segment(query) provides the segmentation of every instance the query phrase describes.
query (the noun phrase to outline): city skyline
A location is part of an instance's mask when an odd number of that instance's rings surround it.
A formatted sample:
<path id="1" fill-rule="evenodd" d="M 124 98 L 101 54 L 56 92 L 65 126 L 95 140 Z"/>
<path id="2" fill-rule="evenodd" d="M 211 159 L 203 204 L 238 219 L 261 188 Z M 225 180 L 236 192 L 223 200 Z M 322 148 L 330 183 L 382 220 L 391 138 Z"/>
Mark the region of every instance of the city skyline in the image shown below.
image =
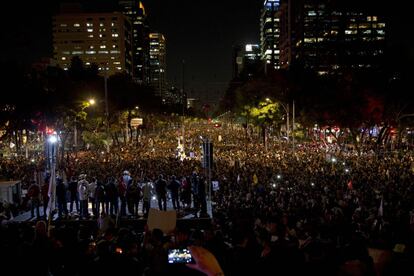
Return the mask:
<path id="1" fill-rule="evenodd" d="M 181 87 L 182 73 L 182 60 L 185 60 L 185 85 L 189 93 L 196 92 L 200 94 L 222 93 L 226 88 L 232 76 L 232 47 L 239 44 L 258 43 L 260 35 L 260 18 L 263 0 L 245 1 L 224 1 L 211 1 L 208 6 L 203 6 L 199 3 L 192 3 L 190 6 L 188 1 L 155 1 L 144 1 L 151 31 L 163 33 L 168 41 L 167 66 L 167 78 L 170 84 Z M 4 40 L 9 42 L 2 51 L 1 60 L 17 60 L 24 65 L 28 65 L 39 60 L 44 57 L 52 57 L 52 35 L 51 18 L 56 12 L 59 3 L 68 1 L 42 1 L 42 3 L 30 3 L 21 11 L 23 16 L 12 29 L 2 30 L 2 36 Z M 406 17 L 397 15 L 401 7 L 394 5 L 387 10 L 393 22 L 390 35 L 396 54 L 414 56 L 408 47 L 412 38 L 406 36 L 404 30 L 413 24 Z M 94 1 L 83 0 L 78 2 L 93 3 Z M 13 10 L 15 4 L 9 4 Z"/>

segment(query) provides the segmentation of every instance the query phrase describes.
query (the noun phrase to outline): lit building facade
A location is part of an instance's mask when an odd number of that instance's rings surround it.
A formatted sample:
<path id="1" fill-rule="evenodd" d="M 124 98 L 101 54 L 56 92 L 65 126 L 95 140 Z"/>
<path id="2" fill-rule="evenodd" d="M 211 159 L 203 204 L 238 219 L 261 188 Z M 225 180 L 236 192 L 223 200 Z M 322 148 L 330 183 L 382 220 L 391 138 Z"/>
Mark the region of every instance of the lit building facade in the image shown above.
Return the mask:
<path id="1" fill-rule="evenodd" d="M 122 13 L 128 17 L 132 25 L 132 33 L 133 41 L 132 45 L 133 61 L 133 74 L 134 80 L 140 83 L 149 84 L 149 27 L 146 13 L 145 8 L 142 2 L 137 0 L 122 0 L 118 2 L 122 12 Z"/>
<path id="2" fill-rule="evenodd" d="M 280 25 L 280 15 L 279 11 L 280 7 L 280 0 L 265 0 L 261 16 L 261 54 L 262 58 L 265 62 L 265 69 L 269 71 L 269 68 L 276 69 L 280 69 L 279 60 L 279 47 Z"/>
<path id="3" fill-rule="evenodd" d="M 293 62 L 300 63 L 305 67 L 316 71 L 319 75 L 340 73 L 348 69 L 375 69 L 380 67 L 383 62 L 386 43 L 386 27 L 385 18 L 369 12 L 347 7 L 337 6 L 328 1 L 315 1 L 309 0 L 295 1 L 283 0 L 281 6 L 280 64 L 282 68 L 287 68 Z"/>
<path id="4" fill-rule="evenodd" d="M 59 66 L 65 70 L 69 69 L 73 57 L 78 56 L 87 67 L 95 63 L 103 75 L 106 70 L 108 76 L 118 73 L 124 72 L 132 76 L 133 70 L 131 25 L 129 19 L 121 13 L 115 12 L 113 13 L 75 13 L 77 14 L 66 13 L 60 14 L 53 17 L 53 40 L 54 58 Z"/>
<path id="5" fill-rule="evenodd" d="M 242 46 L 237 46 L 233 48 L 234 54 L 233 60 L 234 72 L 234 77 L 251 77 L 257 74 L 262 68 L 261 50 L 259 44 L 246 44 Z"/>
<path id="6" fill-rule="evenodd" d="M 149 33 L 149 42 L 150 46 L 149 50 L 150 58 L 150 83 L 154 90 L 156 96 L 163 97 L 165 96 L 166 88 L 166 41 L 164 36 L 160 33 Z"/>

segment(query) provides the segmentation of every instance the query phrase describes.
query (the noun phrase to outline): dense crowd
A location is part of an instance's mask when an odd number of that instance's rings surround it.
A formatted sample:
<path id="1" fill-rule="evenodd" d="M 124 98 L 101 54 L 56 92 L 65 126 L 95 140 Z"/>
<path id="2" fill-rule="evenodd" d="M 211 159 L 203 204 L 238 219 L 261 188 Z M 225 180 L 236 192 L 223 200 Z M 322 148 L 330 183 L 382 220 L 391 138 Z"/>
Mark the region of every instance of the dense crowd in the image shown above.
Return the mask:
<path id="1" fill-rule="evenodd" d="M 414 155 L 409 150 L 381 156 L 372 152 L 340 151 L 338 147 L 312 143 L 298 144 L 294 150 L 290 144 L 273 142 L 265 147 L 256 142 L 241 129 L 224 126 L 220 128 L 193 128 L 185 132 L 186 141 L 185 148 L 190 158 L 182 161 L 176 158 L 179 129 L 140 137 L 139 143 L 110 152 L 88 152 L 71 159 L 57 183 L 63 189 L 56 188 L 57 197 L 73 202 L 76 210 L 77 199 L 92 201 L 92 211 L 99 222 L 93 227 L 80 223 L 68 225 L 57 223 L 48 236 L 39 234 L 40 225 L 33 230 L 29 225 L 6 224 L 2 229 L 2 248 L 11 250 L 11 256 L 26 260 L 55 275 L 84 275 L 98 270 L 101 275 L 110 272 L 126 275 L 133 268 L 135 275 L 152 275 L 171 274 L 176 267 L 167 266 L 167 249 L 190 245 L 203 246 L 214 254 L 226 275 L 281 275 L 306 273 L 328 275 L 380 275 L 379 270 L 385 274 L 412 275 L 410 261 L 413 257 L 414 227 L 414 175 L 412 166 Z M 140 232 L 135 229 L 120 229 L 115 226 L 110 215 L 115 214 L 139 216 L 147 213 L 146 199 L 154 194 L 160 203 L 157 207 L 162 210 L 169 191 L 177 209 L 191 206 L 191 198 L 202 212 L 202 203 L 207 194 L 199 194 L 201 190 L 205 191 L 205 171 L 200 165 L 200 135 L 209 137 L 214 142 L 214 165 L 212 179 L 219 183 L 212 193 L 213 215 L 211 226 L 204 229 L 178 229 L 170 235 L 157 231 Z M 35 183 L 40 205 L 43 183 Z M 129 191 L 135 199 L 142 202 L 142 210 L 138 211 Z M 84 204 L 79 210 L 80 216 L 89 216 Z M 67 204 L 61 204 L 60 215 L 65 215 Z M 13 166 L 9 160 L 3 162 L 1 166 Z M 31 171 L 20 164 L 20 171 Z M 380 257 L 373 258 L 375 252 L 381 252 Z M 45 254 L 33 254 L 40 251 Z"/>

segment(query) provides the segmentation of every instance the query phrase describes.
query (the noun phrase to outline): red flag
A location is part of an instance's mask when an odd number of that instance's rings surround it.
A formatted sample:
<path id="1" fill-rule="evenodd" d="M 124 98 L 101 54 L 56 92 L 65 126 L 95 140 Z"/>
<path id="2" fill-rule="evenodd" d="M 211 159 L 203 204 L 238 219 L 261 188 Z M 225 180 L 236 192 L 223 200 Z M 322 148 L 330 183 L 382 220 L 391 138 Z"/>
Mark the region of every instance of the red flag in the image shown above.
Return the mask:
<path id="1" fill-rule="evenodd" d="M 353 188 L 352 180 L 351 180 L 347 183 L 348 189 L 352 190 Z"/>

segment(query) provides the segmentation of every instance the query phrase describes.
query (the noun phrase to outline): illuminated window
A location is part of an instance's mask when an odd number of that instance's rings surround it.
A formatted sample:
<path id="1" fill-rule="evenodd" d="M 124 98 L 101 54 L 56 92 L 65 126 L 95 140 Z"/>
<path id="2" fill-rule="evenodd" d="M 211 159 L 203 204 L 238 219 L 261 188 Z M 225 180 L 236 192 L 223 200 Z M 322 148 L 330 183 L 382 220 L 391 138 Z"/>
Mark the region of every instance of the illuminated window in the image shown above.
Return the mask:
<path id="1" fill-rule="evenodd" d="M 107 54 L 110 52 L 106 51 L 98 51 L 99 54 Z"/>
<path id="2" fill-rule="evenodd" d="M 304 38 L 304 42 L 307 43 L 315 43 L 316 42 L 316 38 Z"/>
<path id="3" fill-rule="evenodd" d="M 104 23 L 99 23 L 99 26 L 102 27 L 104 26 Z M 101 18 L 101 20 L 102 20 L 102 19 Z"/>
<path id="4" fill-rule="evenodd" d="M 60 59 L 65 60 L 66 60 L 66 57 L 63 57 Z"/>
<path id="5" fill-rule="evenodd" d="M 92 28 L 88 28 L 87 31 L 88 32 L 93 32 L 93 29 Z"/>
<path id="6" fill-rule="evenodd" d="M 67 24 L 62 23 L 61 25 L 60 23 L 60 27 L 67 27 Z"/>
<path id="7" fill-rule="evenodd" d="M 116 61 L 112 63 L 115 65 L 120 65 L 121 64 L 120 61 Z"/>
<path id="8" fill-rule="evenodd" d="M 80 27 L 80 24 L 78 23 L 76 23 L 72 26 L 76 27 Z"/>
<path id="9" fill-rule="evenodd" d="M 93 27 L 93 23 L 88 23 L 90 22 L 86 23 L 86 26 L 89 27 Z"/>
<path id="10" fill-rule="evenodd" d="M 102 49 L 105 49 L 106 47 L 106 45 L 100 45 L 101 50 Z"/>
<path id="11" fill-rule="evenodd" d="M 112 36 L 113 37 L 118 37 L 118 34 L 117 33 L 113 33 Z"/>
<path id="12" fill-rule="evenodd" d="M 116 67 L 117 70 L 122 70 L 122 67 Z"/>
<path id="13" fill-rule="evenodd" d="M 96 51 L 85 51 L 86 54 L 96 54 Z"/>
<path id="14" fill-rule="evenodd" d="M 378 28 L 385 28 L 385 23 L 377 23 Z"/>
<path id="15" fill-rule="evenodd" d="M 88 35 L 88 38 L 93 38 L 94 36 L 95 35 L 92 34 Z"/>
<path id="16" fill-rule="evenodd" d="M 86 62 L 85 65 L 90 65 L 90 62 Z"/>
<path id="17" fill-rule="evenodd" d="M 308 16 L 316 16 L 317 15 L 315 11 L 308 11 Z"/>
<path id="18" fill-rule="evenodd" d="M 345 30 L 345 34 L 348 35 L 357 34 L 357 30 Z"/>
<path id="19" fill-rule="evenodd" d="M 372 21 L 377 21 L 377 16 L 373 16 L 372 19 Z"/>

